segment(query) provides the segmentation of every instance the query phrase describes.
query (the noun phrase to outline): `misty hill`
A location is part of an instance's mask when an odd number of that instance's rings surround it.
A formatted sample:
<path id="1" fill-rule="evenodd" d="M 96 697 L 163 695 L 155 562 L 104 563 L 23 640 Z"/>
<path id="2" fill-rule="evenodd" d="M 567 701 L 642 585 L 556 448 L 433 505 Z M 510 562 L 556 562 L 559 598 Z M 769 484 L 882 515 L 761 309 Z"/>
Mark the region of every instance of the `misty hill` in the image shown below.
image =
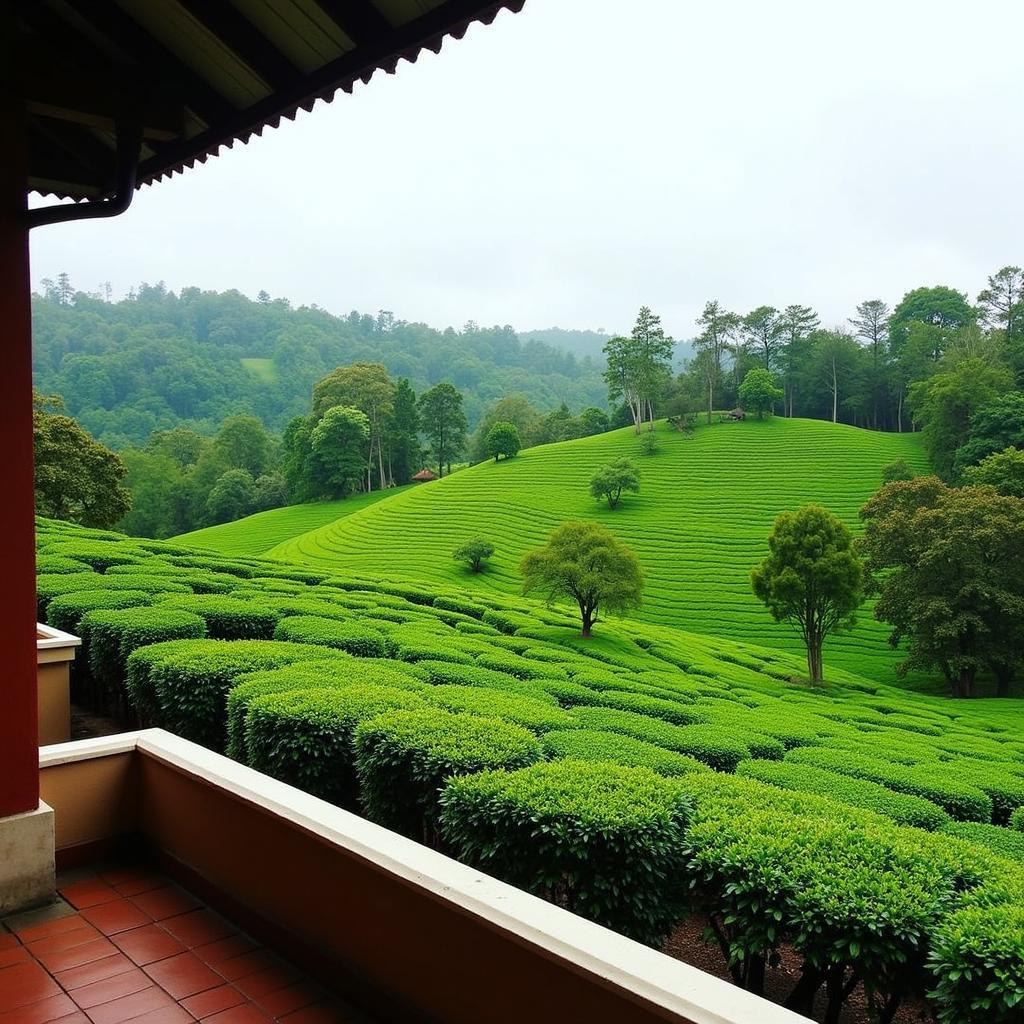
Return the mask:
<path id="1" fill-rule="evenodd" d="M 292 308 L 286 299 L 253 301 L 236 291 L 216 292 L 187 287 L 177 294 L 160 285 L 143 285 L 124 301 L 112 302 L 68 289 L 51 289 L 33 303 L 35 384 L 42 392 L 62 394 L 69 412 L 100 441 L 117 449 L 144 442 L 153 430 L 184 425 L 210 435 L 226 417 L 239 413 L 257 415 L 271 431 L 280 433 L 291 417 L 307 413 L 312 384 L 335 367 L 358 361 L 382 362 L 393 376 L 407 376 L 416 392 L 447 379 L 462 391 L 471 429 L 488 404 L 511 393 L 521 393 L 543 412 L 565 402 L 571 409 L 605 405 L 606 389 L 601 377 L 603 359 L 589 358 L 533 338 L 521 339 L 509 326 L 481 327 L 471 322 L 458 331 L 398 320 L 385 311 L 375 316 L 353 312 L 340 318 L 316 307 Z"/>

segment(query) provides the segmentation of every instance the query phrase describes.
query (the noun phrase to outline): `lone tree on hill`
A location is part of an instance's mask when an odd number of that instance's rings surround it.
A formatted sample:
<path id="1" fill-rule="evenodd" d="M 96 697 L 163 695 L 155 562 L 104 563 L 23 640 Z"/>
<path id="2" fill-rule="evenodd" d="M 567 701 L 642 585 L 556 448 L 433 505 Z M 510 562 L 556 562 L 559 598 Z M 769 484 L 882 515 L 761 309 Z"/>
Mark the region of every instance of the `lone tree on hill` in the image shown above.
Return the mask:
<path id="1" fill-rule="evenodd" d="M 343 406 L 336 406 L 327 410 L 310 434 L 311 454 L 315 477 L 322 493 L 343 498 L 356 488 L 365 468 L 365 447 L 370 435 L 369 419 L 358 408 Z"/>
<path id="2" fill-rule="evenodd" d="M 485 440 L 485 445 L 488 455 L 492 456 L 496 463 L 502 455 L 507 459 L 517 455 L 521 447 L 521 438 L 517 427 L 513 423 L 501 421 L 494 424 L 487 433 Z"/>
<path id="3" fill-rule="evenodd" d="M 453 559 L 466 562 L 473 573 L 478 573 L 484 569 L 486 560 L 494 554 L 495 549 L 493 543 L 481 538 L 475 538 L 462 544 L 453 551 Z"/>
<path id="4" fill-rule="evenodd" d="M 759 420 L 763 418 L 765 412 L 771 412 L 775 402 L 781 400 L 784 396 L 784 392 L 777 386 L 774 374 L 767 369 L 757 368 L 747 372 L 739 389 L 739 398 L 744 408 L 756 410 Z"/>
<path id="5" fill-rule="evenodd" d="M 613 402 L 624 401 L 628 406 L 638 435 L 645 420 L 653 430 L 654 403 L 660 399 L 672 379 L 671 367 L 675 341 L 665 334 L 660 319 L 649 307 L 643 306 L 629 338 L 613 337 L 604 346 L 607 363 L 604 378 L 609 388 L 609 396 Z"/>
<path id="6" fill-rule="evenodd" d="M 999 494 L 991 486 L 948 487 L 934 475 L 886 484 L 860 511 L 867 530 L 858 545 L 865 554 L 870 584 L 879 594 L 874 616 L 892 625 L 891 644 L 907 641 L 908 656 L 899 668 L 938 668 L 945 674 L 953 697 L 971 697 L 977 673 L 988 670 L 996 676 L 999 696 L 1007 696 L 1024 647 L 1024 500 Z"/>
<path id="7" fill-rule="evenodd" d="M 614 509 L 617 505 L 624 490 L 638 493 L 640 488 L 640 472 L 634 464 L 625 458 L 620 458 L 604 466 L 595 474 L 590 483 L 590 493 L 597 500 L 607 499 L 609 508 Z"/>
<path id="8" fill-rule="evenodd" d="M 583 637 L 590 637 L 600 608 L 617 615 L 640 605 L 643 585 L 643 574 L 636 556 L 607 530 L 595 523 L 571 519 L 555 530 L 545 545 L 528 553 L 522 561 L 523 593 L 542 592 L 549 604 L 564 596 L 577 602 L 581 616 Z"/>
<path id="9" fill-rule="evenodd" d="M 822 507 L 811 504 L 793 512 L 784 513 L 776 519 L 769 539 L 770 555 L 750 574 L 754 593 L 767 606 L 775 620 L 795 623 L 799 628 L 807 650 L 807 661 L 811 682 L 822 681 L 822 647 L 824 639 L 835 630 L 852 626 L 855 621 L 855 612 L 863 599 L 863 567 L 854 550 L 851 532 L 841 521 Z"/>

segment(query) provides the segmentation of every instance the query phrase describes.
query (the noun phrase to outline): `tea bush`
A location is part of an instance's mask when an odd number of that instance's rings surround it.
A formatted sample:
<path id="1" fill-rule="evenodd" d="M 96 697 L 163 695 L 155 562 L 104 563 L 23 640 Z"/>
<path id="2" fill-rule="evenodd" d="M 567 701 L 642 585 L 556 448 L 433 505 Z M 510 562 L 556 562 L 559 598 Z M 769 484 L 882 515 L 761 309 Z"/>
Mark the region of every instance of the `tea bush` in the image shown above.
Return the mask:
<path id="1" fill-rule="evenodd" d="M 623 734 L 595 730 L 575 729 L 548 732 L 542 736 L 543 747 L 549 757 L 585 761 L 609 761 L 626 766 L 647 768 L 661 775 L 670 776 L 686 774 L 693 771 L 710 771 L 704 763 L 692 758 Z"/>
<path id="2" fill-rule="evenodd" d="M 360 724 L 355 731 L 355 761 L 362 804 L 371 819 L 412 838 L 433 839 L 440 790 L 451 776 L 470 774 L 492 768 L 520 769 L 542 757 L 538 740 L 525 728 L 494 718 L 431 709 L 420 711 L 392 711 Z"/>
<path id="3" fill-rule="evenodd" d="M 141 591 L 130 591 L 87 590 L 73 592 L 51 599 L 47 605 L 46 623 L 56 628 L 74 634 L 78 632 L 81 618 L 87 612 L 100 609 L 117 610 L 152 604 L 152 595 Z"/>
<path id="4" fill-rule="evenodd" d="M 302 615 L 280 619 L 274 634 L 276 639 L 303 643 L 310 643 L 339 649 L 357 657 L 383 657 L 387 650 L 387 643 L 383 632 L 350 619 L 346 620 Z"/>
<path id="5" fill-rule="evenodd" d="M 196 594 L 184 596 L 161 597 L 160 606 L 182 609 L 198 615 L 205 621 L 208 635 L 213 638 L 225 640 L 270 639 L 274 637 L 274 631 L 279 617 L 278 613 L 250 602 L 219 595 Z"/>
<path id="6" fill-rule="evenodd" d="M 552 900 L 572 911 L 647 944 L 658 945 L 681 918 L 686 895 L 682 884 L 684 835 L 691 805 L 674 783 L 647 769 L 605 763 L 566 760 L 539 764 L 516 771 L 489 771 L 450 780 L 441 798 L 441 833 L 460 859 L 528 891 Z"/>

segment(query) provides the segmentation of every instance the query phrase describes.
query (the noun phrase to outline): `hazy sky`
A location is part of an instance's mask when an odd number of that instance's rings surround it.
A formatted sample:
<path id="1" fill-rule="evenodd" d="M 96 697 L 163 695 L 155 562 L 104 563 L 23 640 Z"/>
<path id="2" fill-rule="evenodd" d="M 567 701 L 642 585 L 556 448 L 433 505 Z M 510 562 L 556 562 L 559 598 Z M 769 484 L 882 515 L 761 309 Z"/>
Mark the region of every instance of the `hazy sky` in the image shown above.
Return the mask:
<path id="1" fill-rule="evenodd" d="M 702 302 L 713 296 L 742 313 L 759 304 L 810 303 L 828 323 L 841 321 L 861 299 L 879 297 L 893 303 L 918 284 L 949 283 L 975 297 L 989 272 L 1024 259 L 1024 77 L 1019 73 L 1024 6 L 1016 0 L 812 0 L 528 0 L 521 15 L 508 14 L 384 76 L 176 179 L 140 191 L 131 210 L 116 220 L 45 227 L 33 233 L 34 280 L 68 270 L 76 287 L 92 291 L 109 279 L 116 297 L 140 280 L 283 296 L 336 311 L 390 309 L 400 318 L 456 327 L 468 320 L 516 326 L 627 329 L 641 303 L 653 306 L 675 337 L 689 337 Z"/>

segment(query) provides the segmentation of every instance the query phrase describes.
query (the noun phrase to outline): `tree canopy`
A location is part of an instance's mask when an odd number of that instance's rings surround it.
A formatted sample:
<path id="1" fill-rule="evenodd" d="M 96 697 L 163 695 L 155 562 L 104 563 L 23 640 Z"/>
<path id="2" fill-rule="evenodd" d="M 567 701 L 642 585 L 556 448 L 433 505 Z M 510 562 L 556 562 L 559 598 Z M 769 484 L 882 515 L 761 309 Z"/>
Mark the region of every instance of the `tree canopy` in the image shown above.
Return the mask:
<path id="1" fill-rule="evenodd" d="M 768 541 L 770 553 L 750 577 L 754 593 L 767 607 L 776 620 L 794 623 L 798 627 L 806 647 L 810 680 L 817 683 L 823 679 L 822 652 L 823 642 L 833 631 L 854 625 L 856 611 L 863 599 L 863 571 L 861 562 L 853 550 L 853 538 L 847 527 L 835 516 L 820 506 L 811 504 L 793 512 L 784 513 L 776 519 Z"/>
<path id="2" fill-rule="evenodd" d="M 629 459 L 621 458 L 604 465 L 592 478 L 590 484 L 590 493 L 596 500 L 607 500 L 609 508 L 613 509 L 618 505 L 623 491 L 638 493 L 640 489 L 640 471 Z"/>
<path id="3" fill-rule="evenodd" d="M 521 562 L 524 594 L 539 592 L 549 603 L 568 597 L 577 603 L 582 621 L 582 636 L 590 637 L 600 610 L 621 615 L 640 605 L 643 586 L 643 574 L 636 556 L 607 530 L 593 522 L 570 520 L 552 532 L 546 544 L 528 553 Z"/>
<path id="4" fill-rule="evenodd" d="M 521 440 L 519 432 L 515 424 L 508 422 L 497 422 L 489 429 L 485 441 L 488 455 L 493 456 L 495 463 L 502 457 L 511 458 L 518 454 L 521 446 Z"/>
<path id="5" fill-rule="evenodd" d="M 68 520 L 89 527 L 108 528 L 128 513 L 132 497 L 123 484 L 127 469 L 116 454 L 97 442 L 72 418 L 63 414 L 63 404 L 57 396 L 44 396 L 33 392 L 33 441 L 35 465 L 35 505 L 37 515 Z"/>
<path id="6" fill-rule="evenodd" d="M 466 443 L 467 422 L 463 411 L 462 396 L 451 382 L 441 382 L 422 394 L 419 400 L 418 411 L 421 427 L 428 440 L 432 459 L 438 468 L 438 476 L 443 476 L 445 467 L 451 468 L 451 464 L 462 452 Z"/>
<path id="7" fill-rule="evenodd" d="M 766 412 L 771 412 L 775 402 L 781 400 L 784 396 L 783 391 L 777 386 L 774 374 L 766 369 L 756 368 L 748 371 L 745 376 L 739 390 L 740 400 L 744 408 L 757 412 L 758 418 L 762 418 Z"/>

